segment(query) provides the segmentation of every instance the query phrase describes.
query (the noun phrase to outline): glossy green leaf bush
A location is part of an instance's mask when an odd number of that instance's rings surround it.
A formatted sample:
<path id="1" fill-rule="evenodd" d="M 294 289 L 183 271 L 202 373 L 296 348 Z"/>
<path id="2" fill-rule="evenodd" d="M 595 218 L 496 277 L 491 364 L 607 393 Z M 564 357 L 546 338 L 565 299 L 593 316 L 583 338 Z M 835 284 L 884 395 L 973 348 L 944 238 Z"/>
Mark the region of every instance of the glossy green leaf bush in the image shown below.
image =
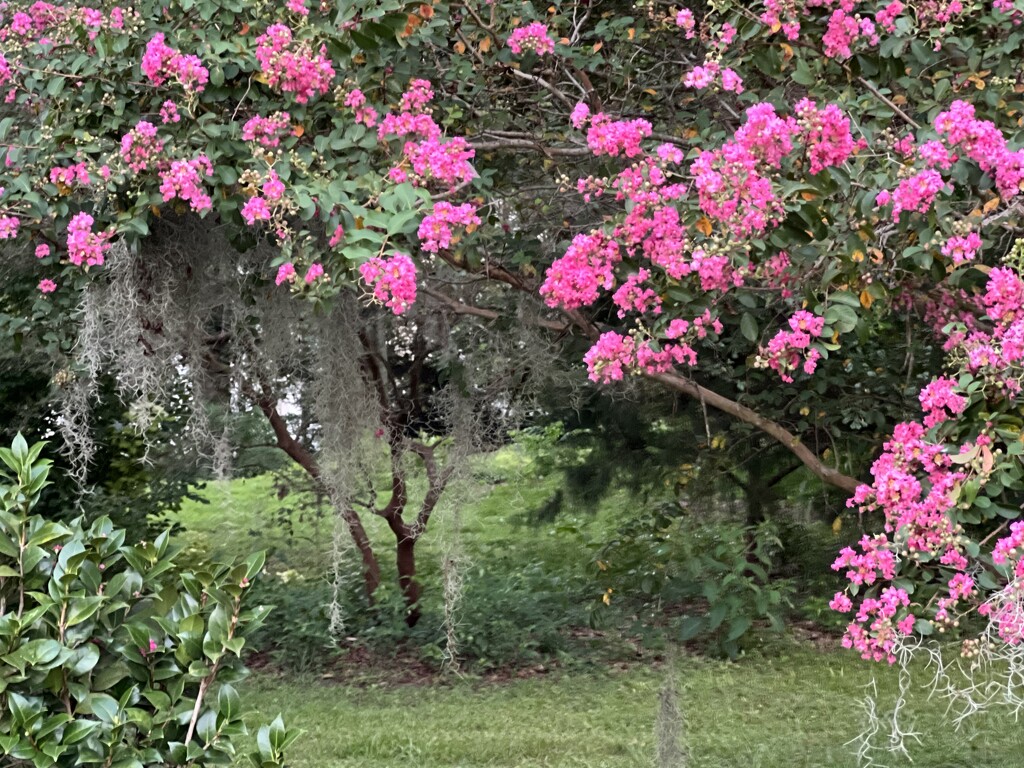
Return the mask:
<path id="1" fill-rule="evenodd" d="M 216 565 L 189 572 L 176 563 L 177 552 L 166 533 L 151 542 L 127 543 L 125 533 L 104 517 L 85 527 L 80 519 L 65 526 L 32 513 L 50 472 L 50 460 L 40 458 L 44 444 L 29 445 L 20 436 L 0 453 L 5 469 L 0 487 L 0 724 L 0 763 L 15 766 L 102 766 L 113 768 L 179 765 L 202 766 L 232 763 L 236 758 L 236 740 L 246 734 L 241 696 L 232 685 L 246 675 L 240 656 L 249 633 L 262 621 L 269 609 L 244 607 L 244 598 L 264 559 L 260 553 L 237 565 Z M 278 721 L 259 731 L 254 765 L 283 766 L 283 750 L 296 736 Z"/>

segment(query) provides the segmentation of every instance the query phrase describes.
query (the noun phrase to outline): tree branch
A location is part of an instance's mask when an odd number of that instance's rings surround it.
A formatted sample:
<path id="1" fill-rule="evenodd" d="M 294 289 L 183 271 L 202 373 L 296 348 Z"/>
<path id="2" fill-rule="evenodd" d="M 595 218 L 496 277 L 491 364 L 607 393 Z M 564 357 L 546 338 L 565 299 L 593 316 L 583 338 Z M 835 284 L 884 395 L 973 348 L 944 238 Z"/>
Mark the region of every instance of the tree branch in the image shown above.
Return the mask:
<path id="1" fill-rule="evenodd" d="M 699 400 L 758 429 L 773 438 L 790 451 L 822 481 L 851 494 L 855 492 L 859 484 L 857 479 L 846 475 L 827 465 L 795 435 L 776 422 L 772 421 L 746 406 L 705 388 L 678 374 L 668 372 L 657 374 L 649 374 L 648 377 L 692 398 Z"/>

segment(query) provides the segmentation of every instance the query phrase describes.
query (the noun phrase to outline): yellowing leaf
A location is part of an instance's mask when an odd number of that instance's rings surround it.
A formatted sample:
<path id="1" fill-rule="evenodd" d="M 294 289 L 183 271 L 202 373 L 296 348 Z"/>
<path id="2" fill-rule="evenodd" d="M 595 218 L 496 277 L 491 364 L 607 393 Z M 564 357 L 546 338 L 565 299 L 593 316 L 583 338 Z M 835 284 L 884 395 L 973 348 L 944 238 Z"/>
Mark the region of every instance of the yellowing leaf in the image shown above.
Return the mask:
<path id="1" fill-rule="evenodd" d="M 567 46 L 571 44 L 571 42 L 569 38 L 565 37 L 559 39 L 559 43 Z"/>
<path id="2" fill-rule="evenodd" d="M 713 228 L 711 221 L 706 217 L 703 216 L 696 222 L 695 226 L 703 235 L 710 237 Z"/>
<path id="3" fill-rule="evenodd" d="M 465 53 L 466 47 L 464 43 L 460 41 L 456 41 L 453 47 L 456 52 L 461 55 Z"/>
<path id="4" fill-rule="evenodd" d="M 162 216 L 161 211 L 159 206 L 155 205 L 151 205 L 150 208 L 152 214 L 157 218 L 161 218 Z"/>
<path id="5" fill-rule="evenodd" d="M 630 27 L 627 31 L 627 36 L 629 40 L 633 40 L 636 36 L 636 32 L 635 28 Z"/>
<path id="6" fill-rule="evenodd" d="M 842 529 L 842 520 L 841 516 L 837 516 L 834 520 L 831 527 L 833 534 L 838 536 Z"/>
<path id="7" fill-rule="evenodd" d="M 596 563 L 600 570 L 605 571 L 606 571 L 608 567 L 606 563 L 601 560 L 597 560 Z"/>
<path id="8" fill-rule="evenodd" d="M 298 124 L 293 127 L 292 135 L 300 139 L 305 133 L 305 129 L 303 125 Z"/>
<path id="9" fill-rule="evenodd" d="M 794 51 L 791 45 L 782 42 L 781 46 L 783 53 L 783 64 L 787 64 L 794 56 Z"/>
<path id="10" fill-rule="evenodd" d="M 983 213 L 986 214 L 990 213 L 1000 204 L 1001 200 L 999 196 L 997 196 L 985 203 L 982 209 Z"/>
<path id="11" fill-rule="evenodd" d="M 855 250 L 851 255 L 852 262 L 859 263 L 864 261 L 865 255 L 863 251 L 859 250 Z"/>
<path id="12" fill-rule="evenodd" d="M 871 295 L 867 290 L 862 290 L 859 297 L 861 305 L 866 309 L 870 309 L 873 303 L 874 299 Z"/>
<path id="13" fill-rule="evenodd" d="M 810 191 L 804 191 L 799 194 L 801 198 L 806 201 L 812 201 L 818 198 L 817 193 Z"/>
<path id="14" fill-rule="evenodd" d="M 646 88 L 643 92 L 652 96 L 657 96 L 657 92 L 655 89 L 651 88 Z"/>
<path id="15" fill-rule="evenodd" d="M 487 53 L 491 49 L 492 43 L 492 39 L 490 36 L 486 36 L 480 43 L 479 48 L 480 52 Z"/>
<path id="16" fill-rule="evenodd" d="M 364 229 L 364 221 L 363 217 L 356 216 L 354 221 L 356 230 Z"/>
<path id="17" fill-rule="evenodd" d="M 592 49 L 594 53 L 598 53 L 603 47 L 603 43 L 604 42 L 600 41 L 596 43 L 595 43 Z"/>
<path id="18" fill-rule="evenodd" d="M 268 79 L 264 73 L 260 72 L 253 76 L 253 79 L 257 82 L 264 84 L 268 84 Z"/>

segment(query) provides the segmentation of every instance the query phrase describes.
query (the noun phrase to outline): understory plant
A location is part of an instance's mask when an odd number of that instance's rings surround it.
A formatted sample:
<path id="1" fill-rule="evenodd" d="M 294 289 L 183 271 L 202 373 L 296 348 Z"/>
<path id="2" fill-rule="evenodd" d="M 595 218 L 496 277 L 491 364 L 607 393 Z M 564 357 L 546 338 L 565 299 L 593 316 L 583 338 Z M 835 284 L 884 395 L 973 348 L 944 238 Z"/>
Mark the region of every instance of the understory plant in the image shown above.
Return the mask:
<path id="1" fill-rule="evenodd" d="M 263 565 L 263 554 L 254 554 L 241 564 L 204 566 L 188 572 L 175 563 L 178 552 L 165 532 L 151 542 L 127 543 L 125 532 L 103 517 L 86 526 L 80 518 L 65 525 L 32 513 L 48 480 L 51 462 L 41 457 L 44 443 L 29 446 L 20 434 L 9 448 L 0 448 L 0 459 L 5 467 L 0 479 L 0 765 L 37 767 L 94 765 L 113 768 L 234 764 L 238 739 L 246 735 L 241 694 L 232 686 L 247 672 L 239 658 L 250 632 L 260 624 L 270 609 L 245 607 L 247 590 Z M 259 729 L 251 762 L 260 768 L 284 766 L 283 750 L 299 735 L 278 720 Z"/>

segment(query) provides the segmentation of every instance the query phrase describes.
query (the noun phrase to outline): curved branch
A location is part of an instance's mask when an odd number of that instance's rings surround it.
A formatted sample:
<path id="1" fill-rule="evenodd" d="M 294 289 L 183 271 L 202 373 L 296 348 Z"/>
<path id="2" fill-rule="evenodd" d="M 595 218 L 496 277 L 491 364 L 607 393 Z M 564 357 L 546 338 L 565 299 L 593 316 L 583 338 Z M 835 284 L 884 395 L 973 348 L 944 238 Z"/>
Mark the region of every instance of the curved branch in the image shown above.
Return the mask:
<path id="1" fill-rule="evenodd" d="M 758 429 L 773 438 L 790 451 L 822 481 L 853 495 L 860 482 L 855 478 L 844 474 L 838 470 L 828 466 L 796 436 L 779 424 L 763 416 L 750 408 L 717 393 L 700 386 L 691 380 L 674 373 L 648 374 L 648 377 L 692 398 L 699 400 Z"/>

